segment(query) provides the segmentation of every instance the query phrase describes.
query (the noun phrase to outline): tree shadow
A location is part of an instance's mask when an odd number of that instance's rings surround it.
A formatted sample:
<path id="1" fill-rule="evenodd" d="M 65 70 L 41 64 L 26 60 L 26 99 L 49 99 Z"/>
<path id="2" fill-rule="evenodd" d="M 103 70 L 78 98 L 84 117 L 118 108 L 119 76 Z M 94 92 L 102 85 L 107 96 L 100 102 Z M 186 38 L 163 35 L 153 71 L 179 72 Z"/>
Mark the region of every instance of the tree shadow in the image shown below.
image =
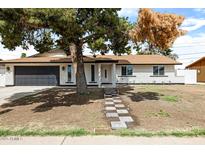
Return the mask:
<path id="1" fill-rule="evenodd" d="M 121 95 L 125 95 L 129 97 L 133 102 L 138 102 L 148 100 L 158 100 L 161 98 L 159 97 L 164 95 L 157 92 L 148 91 L 142 92 L 141 91 L 135 92 L 135 89 L 133 87 L 129 86 L 122 86 L 118 88 L 120 89 L 119 90 Z"/>
<path id="2" fill-rule="evenodd" d="M 51 89 L 49 88 L 45 88 L 41 89 L 35 90 L 31 92 L 21 92 L 15 93 L 11 96 L 5 99 L 6 100 L 10 102 L 16 100 L 17 100 L 21 98 L 23 98 L 27 96 L 31 96 L 37 94 L 37 93 L 45 91 Z"/>
<path id="3" fill-rule="evenodd" d="M 13 110 L 14 109 L 4 109 L 6 110 L 0 111 L 0 115 L 2 115 L 9 112 Z"/>
<path id="4" fill-rule="evenodd" d="M 93 103 L 93 101 L 99 99 L 103 99 L 103 90 L 101 89 L 89 89 L 89 94 L 85 95 L 79 95 L 76 93 L 76 89 L 62 88 L 54 88 L 32 95 L 28 96 L 12 101 L 12 102 L 1 105 L 2 108 L 30 105 L 35 104 L 39 104 L 32 109 L 33 112 L 44 112 L 52 109 L 55 107 L 66 106 L 68 107 L 72 105 L 81 105 Z"/>

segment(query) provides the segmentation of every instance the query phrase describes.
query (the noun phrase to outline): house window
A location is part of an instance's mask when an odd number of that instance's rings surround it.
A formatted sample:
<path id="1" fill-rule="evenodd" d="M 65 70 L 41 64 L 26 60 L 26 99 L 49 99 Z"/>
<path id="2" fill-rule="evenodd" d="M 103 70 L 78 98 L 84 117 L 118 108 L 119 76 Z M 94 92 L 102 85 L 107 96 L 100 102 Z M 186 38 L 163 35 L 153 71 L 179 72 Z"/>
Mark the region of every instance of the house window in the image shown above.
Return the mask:
<path id="1" fill-rule="evenodd" d="M 129 76 L 133 75 L 133 66 L 131 65 L 125 65 L 127 66 L 122 66 L 121 73 L 122 76 Z"/>
<path id="2" fill-rule="evenodd" d="M 95 80 L 95 65 L 91 65 L 91 81 L 94 82 Z"/>
<path id="3" fill-rule="evenodd" d="M 105 73 L 105 78 L 107 78 L 107 70 L 105 68 L 105 72 L 104 75 Z"/>
<path id="4" fill-rule="evenodd" d="M 126 66 L 122 66 L 122 70 L 121 73 L 122 71 L 121 75 L 124 76 L 126 75 Z"/>
<path id="5" fill-rule="evenodd" d="M 68 65 L 67 74 L 68 72 L 67 76 L 68 74 L 68 82 L 71 82 L 72 70 L 72 66 L 70 65 Z"/>
<path id="6" fill-rule="evenodd" d="M 164 66 L 153 66 L 153 75 L 156 76 L 164 76 L 164 72 L 165 74 L 164 70 Z"/>
<path id="7" fill-rule="evenodd" d="M 4 66 L 0 66 L 0 74 L 5 74 L 5 70 Z"/>

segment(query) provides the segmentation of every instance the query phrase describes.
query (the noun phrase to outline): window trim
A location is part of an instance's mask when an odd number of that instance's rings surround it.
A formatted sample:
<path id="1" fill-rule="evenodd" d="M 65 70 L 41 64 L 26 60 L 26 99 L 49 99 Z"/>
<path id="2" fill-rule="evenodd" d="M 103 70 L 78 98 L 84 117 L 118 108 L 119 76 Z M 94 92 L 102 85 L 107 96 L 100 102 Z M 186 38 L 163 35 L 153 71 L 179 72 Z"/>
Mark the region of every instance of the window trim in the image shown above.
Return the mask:
<path id="1" fill-rule="evenodd" d="M 133 73 L 133 69 L 133 65 L 122 65 L 121 68 L 121 74 L 122 78 L 124 76 L 134 76 Z M 130 74 L 128 74 L 128 67 L 131 67 L 132 68 L 131 72 L 132 70 L 132 73 Z M 123 68 L 125 68 L 125 74 L 123 74 L 124 72 L 123 73 Z"/>
<path id="2" fill-rule="evenodd" d="M 128 76 L 132 76 L 133 74 L 133 65 L 128 65 L 126 66 L 127 70 L 126 75 Z M 129 74 L 129 68 L 128 70 L 129 66 L 131 69 L 131 74 Z"/>
<path id="3" fill-rule="evenodd" d="M 151 77 L 165 77 L 168 75 L 165 75 L 165 66 L 163 65 L 153 65 L 152 68 L 152 73 Z M 159 68 L 162 67 L 163 67 L 163 73 L 161 76 L 160 73 Z M 154 67 L 157 67 L 157 75 L 154 74 Z"/>
<path id="4" fill-rule="evenodd" d="M 104 72 L 104 78 L 107 79 L 108 78 L 107 75 L 107 69 L 105 69 Z"/>
<path id="5" fill-rule="evenodd" d="M 93 63 L 91 66 L 91 82 L 95 82 L 95 65 Z"/>
<path id="6" fill-rule="evenodd" d="M 121 66 L 121 76 L 126 76 L 126 66 Z M 125 72 L 124 72 L 124 69 L 125 69 Z M 125 74 L 124 74 L 125 73 Z"/>
<path id="7" fill-rule="evenodd" d="M 72 82 L 72 65 L 70 64 L 68 65 L 67 66 L 67 81 L 68 83 Z M 70 81 L 69 79 L 68 75 L 69 77 L 68 73 L 69 73 L 68 69 L 70 66 Z"/>

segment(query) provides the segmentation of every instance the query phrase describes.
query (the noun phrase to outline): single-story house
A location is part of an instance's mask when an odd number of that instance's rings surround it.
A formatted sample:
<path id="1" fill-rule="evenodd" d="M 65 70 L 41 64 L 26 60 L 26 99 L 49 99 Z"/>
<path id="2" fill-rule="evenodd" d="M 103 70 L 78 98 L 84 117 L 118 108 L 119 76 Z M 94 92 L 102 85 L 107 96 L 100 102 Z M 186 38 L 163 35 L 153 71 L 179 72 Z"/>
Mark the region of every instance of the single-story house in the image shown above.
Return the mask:
<path id="1" fill-rule="evenodd" d="M 186 65 L 186 69 L 195 70 L 197 70 L 197 82 L 205 82 L 205 57 L 203 57 L 198 60 L 194 62 L 187 66 Z"/>
<path id="2" fill-rule="evenodd" d="M 90 85 L 94 85 L 100 87 L 104 85 L 109 84 L 114 87 L 118 84 L 156 84 L 184 84 L 184 77 L 176 75 L 175 65 L 180 65 L 182 64 L 165 56 L 157 55 L 125 55 L 121 56 L 109 55 L 98 55 L 96 56 L 84 56 L 84 66 L 87 84 Z M 0 86 L 54 86 L 59 85 L 66 86 L 64 85 L 73 86 L 76 84 L 75 69 L 72 63 L 71 57 L 66 55 L 63 50 L 53 50 L 48 52 L 24 58 L 9 60 L 0 61 Z"/>

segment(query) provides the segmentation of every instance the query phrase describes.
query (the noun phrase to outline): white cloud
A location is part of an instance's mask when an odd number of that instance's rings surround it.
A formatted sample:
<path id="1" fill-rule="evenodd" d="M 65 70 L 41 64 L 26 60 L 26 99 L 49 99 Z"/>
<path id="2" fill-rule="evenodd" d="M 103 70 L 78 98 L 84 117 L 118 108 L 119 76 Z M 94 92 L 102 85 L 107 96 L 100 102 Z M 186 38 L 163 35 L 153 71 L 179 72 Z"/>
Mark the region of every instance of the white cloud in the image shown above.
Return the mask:
<path id="1" fill-rule="evenodd" d="M 6 60 L 11 59 L 15 59 L 20 58 L 22 53 L 26 53 L 27 56 L 30 56 L 35 54 L 38 53 L 32 46 L 27 50 L 23 50 L 23 49 L 19 47 L 18 48 L 17 47 L 15 51 L 11 51 L 7 49 L 3 48 L 3 47 L 0 43 L 0 59 Z"/>
<path id="2" fill-rule="evenodd" d="M 204 56 L 205 56 L 205 33 L 201 33 L 196 36 L 194 36 L 186 35 L 178 38 L 175 42 L 173 46 L 174 53 L 178 54 L 179 58 L 178 61 L 182 62 L 184 64 L 179 68 L 183 68 L 189 64 Z"/>
<path id="3" fill-rule="evenodd" d="M 205 13 L 205 8 L 198 8 L 194 9 L 194 11 L 198 12 Z"/>
<path id="4" fill-rule="evenodd" d="M 138 11 L 140 9 L 134 8 L 123 8 L 118 12 L 119 16 L 124 17 L 129 17 L 129 18 L 133 17 L 137 17 Z"/>
<path id="5" fill-rule="evenodd" d="M 183 23 L 181 28 L 188 31 L 193 31 L 198 29 L 204 26 L 205 26 L 205 19 L 201 18 L 188 18 L 186 19 L 185 19 Z"/>
<path id="6" fill-rule="evenodd" d="M 205 38 L 205 33 L 199 33 L 199 34 L 195 36 L 185 35 L 180 37 L 175 41 L 174 46 L 175 47 L 188 46 L 194 44 L 200 44 L 198 43 L 203 44 L 205 45 L 205 40 L 204 42 Z"/>

